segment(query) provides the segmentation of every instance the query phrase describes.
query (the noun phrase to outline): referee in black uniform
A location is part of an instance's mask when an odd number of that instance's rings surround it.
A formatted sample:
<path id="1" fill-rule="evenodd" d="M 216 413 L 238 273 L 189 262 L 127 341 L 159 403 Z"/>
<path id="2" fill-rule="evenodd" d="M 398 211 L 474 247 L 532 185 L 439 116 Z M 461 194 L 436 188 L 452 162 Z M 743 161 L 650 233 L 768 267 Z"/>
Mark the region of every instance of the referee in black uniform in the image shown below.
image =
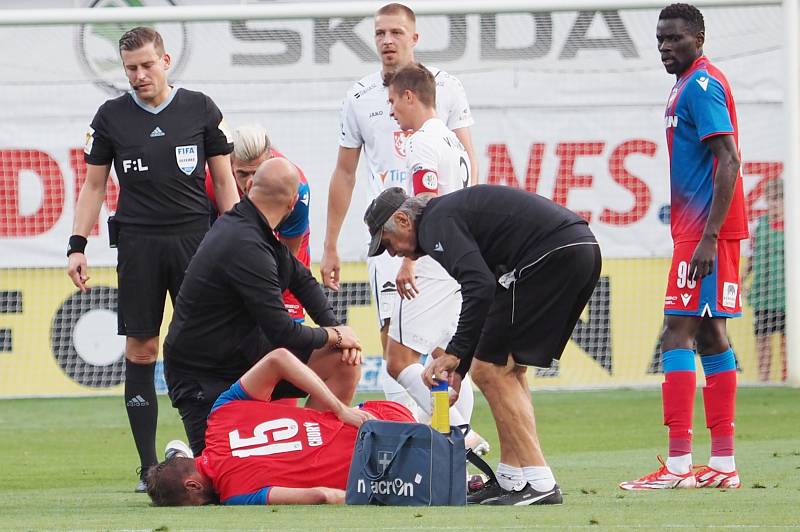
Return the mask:
<path id="1" fill-rule="evenodd" d="M 214 179 L 216 196 L 222 209 L 229 209 L 239 200 L 228 157 L 233 148 L 226 132 L 221 113 L 212 100 L 204 94 L 170 86 L 166 76 L 170 63 L 161 36 L 152 28 L 138 27 L 125 32 L 118 43 L 124 69 L 132 90 L 117 98 L 106 101 L 97 111 L 86 137 L 85 154 L 87 174 L 77 202 L 73 230 L 68 249 L 68 274 L 80 291 L 87 292 L 88 268 L 85 252 L 87 237 L 98 218 L 112 162 L 120 185 L 118 208 L 108 231 L 113 246 L 118 239 L 118 334 L 126 336 L 125 402 L 133 436 L 141 463 L 140 480 L 135 491 L 144 492 L 147 469 L 158 462 L 155 449 L 157 410 L 154 375 L 166 291 L 175 300 L 188 262 L 208 229 L 208 210 L 204 184 L 206 162 Z"/>
<path id="2" fill-rule="evenodd" d="M 538 439 L 525 366 L 550 367 L 553 359 L 559 359 L 585 306 L 593 292 L 601 270 L 600 249 L 585 219 L 541 196 L 507 187 L 480 185 L 428 200 L 423 197 L 408 198 L 401 188 L 386 189 L 369 207 L 364 218 L 372 236 L 369 253 L 372 257 L 387 250 L 390 254 L 409 257 L 432 256 L 462 287 L 462 308 L 457 329 L 443 355 L 431 363 L 423 377 L 430 386 L 437 379 L 450 379 L 458 389 L 460 380 L 469 370 L 476 385 L 483 391 L 495 419 L 503 458 L 498 468 L 499 483 L 491 482 L 468 499 L 472 503 L 506 505 L 561 504 L 562 494 L 545 460 Z"/>
<path id="3" fill-rule="evenodd" d="M 298 202 L 299 173 L 289 160 L 273 158 L 259 165 L 241 202 L 216 221 L 193 257 L 180 290 L 164 347 L 165 374 L 173 404 L 180 412 L 193 452 L 198 456 L 205 445 L 206 419 L 217 397 L 267 353 L 279 347 L 287 348 L 319 375 L 334 394 L 345 404 L 351 403 L 360 375 L 360 344 L 352 330 L 339 324 L 325 295 L 310 272 L 275 235 Z M 283 302 L 282 294 L 288 288 L 296 296 L 319 327 L 308 327 L 292 319 Z M 306 396 L 305 392 L 282 380 L 273 391 L 272 400 Z M 319 398 L 310 397 L 306 407 L 323 408 Z"/>

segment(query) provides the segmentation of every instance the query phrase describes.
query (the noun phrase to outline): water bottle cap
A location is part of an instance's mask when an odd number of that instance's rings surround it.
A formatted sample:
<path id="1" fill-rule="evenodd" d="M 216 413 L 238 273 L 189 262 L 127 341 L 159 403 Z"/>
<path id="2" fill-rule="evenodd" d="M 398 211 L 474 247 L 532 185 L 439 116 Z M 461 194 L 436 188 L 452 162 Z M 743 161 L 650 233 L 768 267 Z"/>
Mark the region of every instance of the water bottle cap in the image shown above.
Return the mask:
<path id="1" fill-rule="evenodd" d="M 433 391 L 437 391 L 444 392 L 448 391 L 448 381 L 444 380 L 437 380 L 435 385 L 430 389 Z"/>

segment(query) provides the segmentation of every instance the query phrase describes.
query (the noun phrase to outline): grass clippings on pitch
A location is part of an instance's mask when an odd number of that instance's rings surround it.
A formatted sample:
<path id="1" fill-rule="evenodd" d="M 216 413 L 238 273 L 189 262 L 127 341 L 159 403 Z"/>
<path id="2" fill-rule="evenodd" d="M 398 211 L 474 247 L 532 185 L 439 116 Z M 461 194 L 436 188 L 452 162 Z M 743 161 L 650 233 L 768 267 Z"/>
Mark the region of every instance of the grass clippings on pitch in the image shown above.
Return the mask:
<path id="1" fill-rule="evenodd" d="M 737 427 L 737 461 L 744 488 L 737 490 L 672 490 L 661 492 L 622 492 L 616 484 L 656 469 L 655 454 L 664 452 L 666 432 L 661 425 L 660 394 L 654 390 L 563 392 L 534 392 L 534 400 L 543 447 L 564 491 L 564 506 L 507 508 L 249 507 L 152 508 L 146 495 L 134 494 L 136 460 L 122 398 L 0 400 L 0 447 L 3 451 L 0 479 L 0 530 L 57 529 L 217 530 L 222 529 L 321 530 L 445 530 L 561 528 L 632 529 L 714 527 L 751 528 L 788 528 L 800 525 L 800 391 L 786 388 L 744 388 L 739 393 Z M 179 419 L 164 396 L 160 401 L 159 446 L 183 434 Z M 493 443 L 491 462 L 498 460 L 496 435 L 484 400 L 476 395 L 475 427 Z M 695 423 L 695 462 L 702 463 L 708 458 L 708 434 L 704 427 L 701 398 L 698 393 Z"/>

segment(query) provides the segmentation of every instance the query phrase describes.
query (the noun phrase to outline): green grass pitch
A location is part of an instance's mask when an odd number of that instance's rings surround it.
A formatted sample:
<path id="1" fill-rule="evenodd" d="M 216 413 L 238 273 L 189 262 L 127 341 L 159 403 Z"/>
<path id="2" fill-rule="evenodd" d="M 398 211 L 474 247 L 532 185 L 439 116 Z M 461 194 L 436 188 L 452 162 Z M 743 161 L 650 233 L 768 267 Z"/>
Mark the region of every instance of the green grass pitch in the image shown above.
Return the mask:
<path id="1" fill-rule="evenodd" d="M 655 454 L 664 452 L 666 433 L 661 424 L 660 396 L 657 390 L 561 392 L 533 392 L 543 447 L 564 492 L 564 506 L 507 508 L 251 507 L 152 508 L 146 495 L 134 494 L 136 459 L 121 398 L 0 400 L 0 447 L 2 451 L 0 482 L 0 529 L 136 529 L 175 530 L 179 529 L 364 530 L 427 530 L 612 528 L 633 529 L 708 527 L 787 528 L 800 526 L 800 391 L 786 388 L 744 388 L 739 392 L 737 426 L 737 460 L 744 487 L 738 490 L 671 490 L 667 492 L 621 492 L 616 483 L 647 473 L 656 467 Z M 179 418 L 164 397 L 160 403 L 159 446 L 183 434 Z M 698 394 L 695 423 L 695 461 L 702 464 L 708 457 L 708 436 L 702 412 L 702 400 Z M 495 445 L 490 460 L 497 462 L 496 434 L 485 402 L 478 396 L 473 425 Z"/>

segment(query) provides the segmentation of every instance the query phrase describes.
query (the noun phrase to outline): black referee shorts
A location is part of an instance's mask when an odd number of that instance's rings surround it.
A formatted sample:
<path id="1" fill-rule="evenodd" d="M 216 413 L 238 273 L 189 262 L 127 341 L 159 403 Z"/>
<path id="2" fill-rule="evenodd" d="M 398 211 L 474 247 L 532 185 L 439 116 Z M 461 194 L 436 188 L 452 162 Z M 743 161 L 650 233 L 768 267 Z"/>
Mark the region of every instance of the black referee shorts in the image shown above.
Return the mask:
<path id="1" fill-rule="evenodd" d="M 204 217 L 201 221 L 177 226 L 149 226 L 121 224 L 118 245 L 118 326 L 118 335 L 144 338 L 158 336 L 163 318 L 165 295 L 169 292 L 173 305 L 190 261 L 208 229 L 208 220 Z"/>
<path id="2" fill-rule="evenodd" d="M 483 327 L 475 353 L 475 359 L 504 366 L 510 353 L 517 364 L 527 366 L 550 367 L 553 359 L 559 359 L 585 306 L 593 293 L 601 271 L 602 261 L 599 245 L 587 242 L 554 251 L 524 271 L 521 277 L 506 290 L 499 286 L 492 306 Z"/>
<path id="3" fill-rule="evenodd" d="M 173 406 L 178 409 L 193 453 L 198 456 L 205 446 L 205 436 L 208 416 L 219 395 L 225 391 L 265 354 L 275 349 L 274 345 L 269 342 L 260 330 L 256 329 L 253 333 L 247 336 L 237 348 L 236 352 L 220 359 L 241 362 L 235 378 L 229 370 L 224 377 L 220 372 L 179 369 L 168 363 L 166 370 L 166 378 Z M 309 394 L 283 379 L 275 386 L 270 400 L 305 397 Z M 292 352 L 302 363 L 307 364 L 312 352 L 300 353 Z M 165 359 L 169 359 L 172 354 L 170 348 L 165 343 Z"/>

